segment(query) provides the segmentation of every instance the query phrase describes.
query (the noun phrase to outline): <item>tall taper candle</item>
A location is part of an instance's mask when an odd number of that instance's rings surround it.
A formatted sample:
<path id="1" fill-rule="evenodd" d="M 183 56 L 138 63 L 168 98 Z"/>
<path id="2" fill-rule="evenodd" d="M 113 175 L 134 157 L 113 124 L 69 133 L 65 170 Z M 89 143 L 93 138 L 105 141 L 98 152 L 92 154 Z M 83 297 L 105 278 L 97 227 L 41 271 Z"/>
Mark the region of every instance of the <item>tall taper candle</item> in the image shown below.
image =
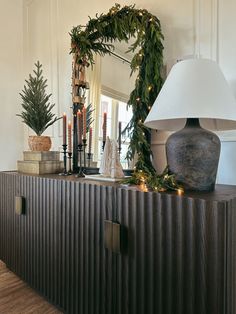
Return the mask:
<path id="1" fill-rule="evenodd" d="M 84 105 L 83 109 L 82 113 L 83 111 L 83 139 L 86 139 L 86 133 L 87 125 L 86 112 L 86 108 Z"/>
<path id="2" fill-rule="evenodd" d="M 66 135 L 67 121 L 66 113 L 63 113 L 63 145 L 66 145 L 66 141 L 67 143 L 66 139 Z"/>
<path id="3" fill-rule="evenodd" d="M 106 140 L 107 126 L 107 114 L 105 111 L 103 114 L 103 142 L 107 141 Z"/>
<path id="4" fill-rule="evenodd" d="M 89 146 L 88 153 L 91 154 L 92 142 L 92 129 L 90 126 L 89 133 Z"/>
<path id="5" fill-rule="evenodd" d="M 68 123 L 68 152 L 71 153 L 72 151 L 72 125 L 70 120 Z"/>
<path id="6" fill-rule="evenodd" d="M 81 145 L 82 143 L 82 114 L 80 110 L 79 110 L 77 114 L 77 121 L 78 137 L 78 144 Z"/>

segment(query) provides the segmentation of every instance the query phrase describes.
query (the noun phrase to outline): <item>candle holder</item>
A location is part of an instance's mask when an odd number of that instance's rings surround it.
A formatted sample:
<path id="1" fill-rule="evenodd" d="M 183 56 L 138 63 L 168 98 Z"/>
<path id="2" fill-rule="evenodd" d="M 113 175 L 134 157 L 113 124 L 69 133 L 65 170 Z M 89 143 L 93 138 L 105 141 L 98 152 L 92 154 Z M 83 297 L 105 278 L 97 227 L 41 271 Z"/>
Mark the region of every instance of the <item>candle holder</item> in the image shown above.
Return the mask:
<path id="1" fill-rule="evenodd" d="M 64 169 L 62 173 L 60 173 L 58 174 L 62 176 L 66 176 L 68 175 L 67 168 L 67 151 L 66 153 L 67 148 L 67 144 L 63 144 L 62 147 L 63 145 L 63 152 L 62 152 L 64 156 L 63 155 Z"/>
<path id="2" fill-rule="evenodd" d="M 102 145 L 102 151 L 104 151 L 106 141 L 103 140 Z"/>
<path id="3" fill-rule="evenodd" d="M 79 173 L 75 176 L 78 178 L 85 177 L 85 176 L 82 169 L 82 156 L 83 146 L 82 144 L 78 144 L 78 148 L 79 164 Z"/>
<path id="4" fill-rule="evenodd" d="M 118 152 L 120 156 L 121 154 L 121 150 L 122 150 L 120 142 L 119 141 Z"/>
<path id="5" fill-rule="evenodd" d="M 89 151 L 87 157 L 88 155 L 88 168 L 90 168 L 92 156 L 92 153 L 90 152 Z"/>
<path id="6" fill-rule="evenodd" d="M 84 173 L 86 173 L 86 151 L 87 141 L 85 137 L 82 141 L 83 141 L 83 146 L 84 160 Z"/>
<path id="7" fill-rule="evenodd" d="M 69 167 L 68 174 L 69 175 L 73 174 L 72 173 L 72 152 L 68 152 Z"/>

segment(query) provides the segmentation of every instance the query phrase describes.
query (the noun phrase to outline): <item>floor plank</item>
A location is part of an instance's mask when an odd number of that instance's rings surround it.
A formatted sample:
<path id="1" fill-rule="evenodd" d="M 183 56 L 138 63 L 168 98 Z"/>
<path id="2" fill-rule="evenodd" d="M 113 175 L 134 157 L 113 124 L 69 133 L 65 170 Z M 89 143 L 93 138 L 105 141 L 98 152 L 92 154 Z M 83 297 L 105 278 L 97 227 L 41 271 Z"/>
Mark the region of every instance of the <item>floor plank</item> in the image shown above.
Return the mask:
<path id="1" fill-rule="evenodd" d="M 47 302 L 44 298 L 39 295 L 31 288 L 11 271 L 7 269 L 4 263 L 0 261 L 0 313 L 3 314 L 58 314 L 62 313 L 53 306 Z"/>

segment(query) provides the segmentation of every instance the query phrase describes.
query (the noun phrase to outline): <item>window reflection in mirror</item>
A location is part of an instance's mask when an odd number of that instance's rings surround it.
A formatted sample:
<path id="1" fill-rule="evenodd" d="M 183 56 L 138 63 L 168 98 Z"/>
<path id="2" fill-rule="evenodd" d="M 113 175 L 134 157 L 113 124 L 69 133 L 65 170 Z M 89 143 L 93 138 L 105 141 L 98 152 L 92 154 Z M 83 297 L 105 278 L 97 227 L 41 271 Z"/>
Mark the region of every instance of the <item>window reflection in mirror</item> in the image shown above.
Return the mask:
<path id="1" fill-rule="evenodd" d="M 107 135 L 112 139 L 118 139 L 118 123 L 121 122 L 122 124 L 122 130 L 124 129 L 132 117 L 132 108 L 127 108 L 127 104 L 114 98 L 103 95 L 101 95 L 100 107 L 96 109 L 99 111 L 99 121 L 98 125 L 102 125 L 103 113 L 106 112 L 107 114 Z M 128 169 L 128 163 L 126 157 L 127 152 L 129 143 L 129 139 L 123 136 L 122 135 L 121 146 L 121 154 L 120 158 L 123 169 Z M 95 134 L 95 140 L 94 155 L 97 156 L 98 166 L 100 163 L 102 152 L 102 130 L 100 127 L 97 134 Z"/>

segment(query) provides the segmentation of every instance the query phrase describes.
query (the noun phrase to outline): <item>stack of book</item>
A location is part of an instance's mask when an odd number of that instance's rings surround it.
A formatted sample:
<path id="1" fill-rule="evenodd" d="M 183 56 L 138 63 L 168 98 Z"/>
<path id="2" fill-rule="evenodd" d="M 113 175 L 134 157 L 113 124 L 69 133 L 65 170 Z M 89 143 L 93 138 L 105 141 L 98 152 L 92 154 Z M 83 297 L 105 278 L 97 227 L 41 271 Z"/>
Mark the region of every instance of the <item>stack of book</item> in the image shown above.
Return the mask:
<path id="1" fill-rule="evenodd" d="M 18 171 L 23 173 L 34 174 L 47 174 L 58 173 L 62 171 L 63 167 L 63 163 L 60 159 L 60 152 L 56 151 L 25 151 L 23 152 L 24 160 L 22 161 L 18 161 L 17 164 Z"/>

